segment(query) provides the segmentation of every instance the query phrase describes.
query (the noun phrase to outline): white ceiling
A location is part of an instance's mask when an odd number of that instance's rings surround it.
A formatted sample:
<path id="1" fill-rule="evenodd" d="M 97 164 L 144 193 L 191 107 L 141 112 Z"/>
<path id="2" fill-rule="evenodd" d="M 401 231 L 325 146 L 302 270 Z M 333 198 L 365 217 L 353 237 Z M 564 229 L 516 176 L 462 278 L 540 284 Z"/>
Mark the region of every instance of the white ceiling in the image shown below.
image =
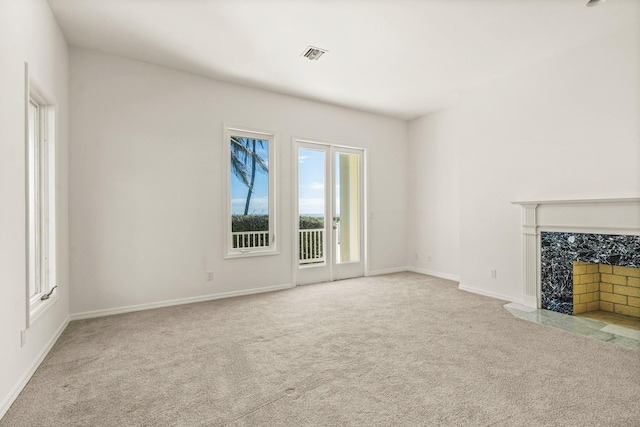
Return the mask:
<path id="1" fill-rule="evenodd" d="M 70 45 L 92 49 L 181 70 L 216 79 L 407 119 L 417 117 L 449 103 L 458 92 L 505 73 L 588 43 L 620 28 L 639 24 L 640 0 L 611 0 L 596 7 L 585 8 L 585 0 L 216 0 L 48 0 Z M 310 61 L 299 56 L 309 44 L 330 50 L 318 62 Z"/>

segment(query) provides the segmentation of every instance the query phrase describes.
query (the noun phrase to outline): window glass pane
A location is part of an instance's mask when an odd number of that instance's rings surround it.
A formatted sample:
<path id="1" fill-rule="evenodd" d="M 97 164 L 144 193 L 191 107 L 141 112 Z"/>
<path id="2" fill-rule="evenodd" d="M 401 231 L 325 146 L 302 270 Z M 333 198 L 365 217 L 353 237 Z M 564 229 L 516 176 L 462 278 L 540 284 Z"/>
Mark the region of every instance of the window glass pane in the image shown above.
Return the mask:
<path id="1" fill-rule="evenodd" d="M 37 211 L 38 189 L 38 164 L 37 153 L 38 145 L 37 141 L 38 135 L 38 106 L 30 101 L 28 108 L 28 147 L 27 145 L 28 159 L 28 221 L 29 249 L 28 254 L 29 284 L 29 295 L 32 297 L 40 292 L 38 276 L 38 266 L 39 262 L 38 247 L 39 240 L 38 231 L 38 216 Z"/>
<path id="2" fill-rule="evenodd" d="M 270 204 L 269 197 L 269 141 L 264 139 L 255 139 L 232 135 L 230 139 L 231 168 L 230 172 L 231 184 L 231 212 L 232 248 L 264 248 L 270 246 L 269 223 Z"/>
<path id="3" fill-rule="evenodd" d="M 56 256 L 55 225 L 55 190 L 56 186 L 55 173 L 55 109 L 48 107 L 43 99 L 36 93 L 31 92 L 29 96 L 27 106 L 26 155 L 27 159 L 26 176 L 27 198 L 27 244 L 28 248 L 27 261 L 27 290 L 30 298 L 29 305 L 29 323 L 35 319 L 45 303 L 41 298 L 42 294 L 47 293 L 52 296 L 51 290 L 56 284 L 56 276 L 55 263 Z"/>
<path id="4" fill-rule="evenodd" d="M 299 233 L 299 263 L 303 265 L 325 263 L 325 221 L 325 153 L 322 151 L 306 149 L 299 149 L 299 156 Z"/>
<path id="5" fill-rule="evenodd" d="M 335 221 L 337 225 L 336 240 L 336 262 L 355 262 L 359 261 L 359 233 L 360 227 L 359 220 L 358 203 L 359 197 L 358 190 L 359 186 L 358 179 L 359 175 L 358 168 L 358 156 L 352 154 L 336 153 L 335 180 L 335 198 L 336 214 Z"/>

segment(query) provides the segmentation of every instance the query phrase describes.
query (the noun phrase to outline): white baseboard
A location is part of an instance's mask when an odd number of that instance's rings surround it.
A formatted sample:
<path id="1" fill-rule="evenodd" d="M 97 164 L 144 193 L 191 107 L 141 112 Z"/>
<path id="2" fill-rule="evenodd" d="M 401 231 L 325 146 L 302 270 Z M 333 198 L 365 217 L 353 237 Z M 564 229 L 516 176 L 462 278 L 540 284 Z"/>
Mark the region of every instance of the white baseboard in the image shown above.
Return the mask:
<path id="1" fill-rule="evenodd" d="M 407 267 L 407 271 L 409 271 L 417 273 L 436 277 L 454 281 L 459 283 L 460 279 L 459 276 L 428 270 L 410 266 L 411 267 Z"/>
<path id="2" fill-rule="evenodd" d="M 293 284 L 285 284 L 259 288 L 255 288 L 246 290 L 236 291 L 193 297 L 150 303 L 141 304 L 92 311 L 70 314 L 70 320 L 79 320 L 106 316 L 159 308 L 207 301 L 226 298 L 269 292 L 293 288 Z"/>
<path id="3" fill-rule="evenodd" d="M 486 296 L 505 301 L 517 303 L 521 304 L 523 302 L 506 295 L 489 291 L 484 290 L 466 286 L 461 284 L 457 287 L 461 290 L 468 292 L 482 295 Z"/>
<path id="4" fill-rule="evenodd" d="M 368 276 L 374 276 L 390 274 L 408 271 L 408 267 L 404 266 L 403 267 L 399 267 L 369 271 L 367 275 Z"/>
<path id="5" fill-rule="evenodd" d="M 0 419 L 3 417 L 17 398 L 31 378 L 57 341 L 69 323 L 70 319 L 67 317 L 46 345 L 40 352 L 37 357 L 13 388 L 0 404 Z"/>

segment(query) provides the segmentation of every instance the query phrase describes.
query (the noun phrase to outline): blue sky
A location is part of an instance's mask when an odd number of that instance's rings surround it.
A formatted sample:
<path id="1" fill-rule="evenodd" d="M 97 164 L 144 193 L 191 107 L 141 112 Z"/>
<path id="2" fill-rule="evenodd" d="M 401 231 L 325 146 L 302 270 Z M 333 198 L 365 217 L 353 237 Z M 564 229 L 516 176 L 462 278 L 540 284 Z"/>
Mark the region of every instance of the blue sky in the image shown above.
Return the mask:
<path id="1" fill-rule="evenodd" d="M 305 149 L 299 149 L 299 156 L 299 209 L 301 215 L 324 215 L 324 181 L 325 153 L 321 151 Z M 254 192 L 251 199 L 248 214 L 268 214 L 268 174 L 258 169 L 256 175 L 254 186 Z M 248 189 L 236 176 L 231 174 L 231 182 L 232 214 L 243 215 Z M 266 140 L 263 147 L 256 146 L 256 151 L 268 164 L 268 144 Z"/>
<path id="2" fill-rule="evenodd" d="M 300 215 L 307 215 L 312 214 L 319 215 L 324 214 L 324 182 L 325 152 L 306 149 L 299 149 L 299 211 Z"/>

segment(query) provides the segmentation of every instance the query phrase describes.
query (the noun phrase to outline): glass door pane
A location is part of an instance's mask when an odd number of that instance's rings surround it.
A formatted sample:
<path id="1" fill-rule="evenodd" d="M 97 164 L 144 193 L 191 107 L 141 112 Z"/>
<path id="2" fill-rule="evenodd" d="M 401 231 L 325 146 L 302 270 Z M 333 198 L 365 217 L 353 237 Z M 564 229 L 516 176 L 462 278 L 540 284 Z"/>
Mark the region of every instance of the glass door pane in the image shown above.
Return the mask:
<path id="1" fill-rule="evenodd" d="M 325 222 L 326 209 L 325 196 L 325 180 L 326 160 L 325 151 L 301 148 L 299 152 L 298 200 L 299 210 L 299 266 L 308 266 L 326 264 L 326 243 Z"/>
<path id="2" fill-rule="evenodd" d="M 359 190 L 360 186 L 359 179 L 359 155 L 337 152 L 335 156 L 335 214 L 333 219 L 336 238 L 335 255 L 336 253 L 336 263 L 360 262 L 360 210 L 359 201 L 360 197 Z"/>

